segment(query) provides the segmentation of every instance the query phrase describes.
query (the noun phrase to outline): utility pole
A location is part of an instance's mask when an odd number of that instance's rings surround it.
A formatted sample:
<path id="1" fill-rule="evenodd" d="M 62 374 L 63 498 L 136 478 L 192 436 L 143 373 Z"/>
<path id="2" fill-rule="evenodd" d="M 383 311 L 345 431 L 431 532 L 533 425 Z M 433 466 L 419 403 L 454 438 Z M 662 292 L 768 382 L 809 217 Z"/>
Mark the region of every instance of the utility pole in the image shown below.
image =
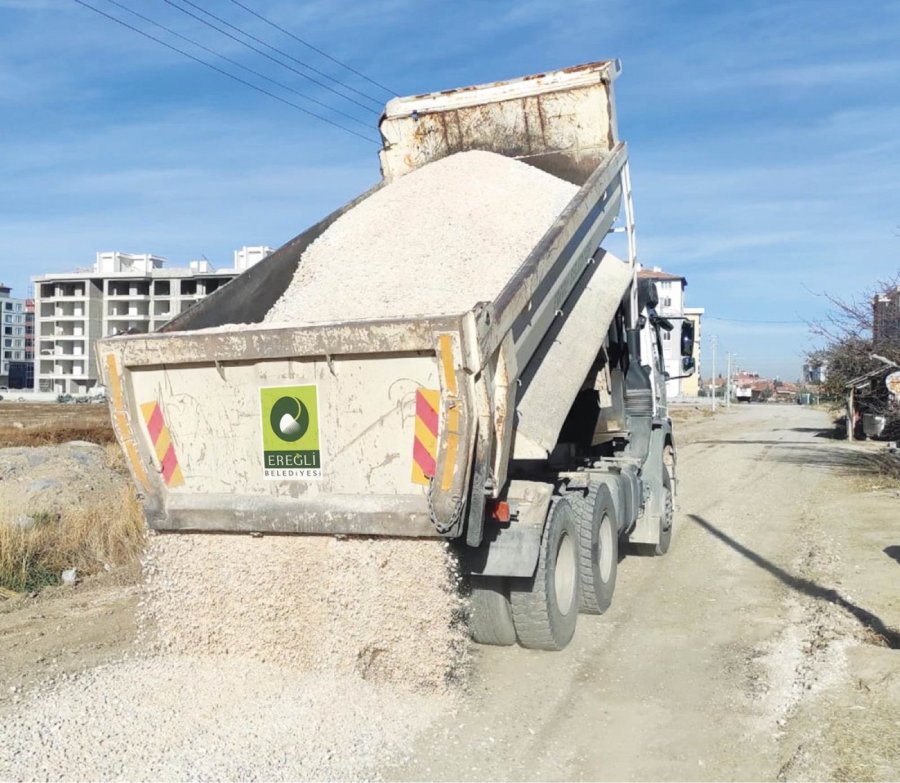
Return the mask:
<path id="1" fill-rule="evenodd" d="M 716 362 L 717 336 L 712 336 L 712 353 L 713 351 L 712 360 L 712 411 L 715 412 L 717 407 L 716 390 L 716 382 L 717 378 L 716 373 Z"/>
<path id="2" fill-rule="evenodd" d="M 732 390 L 732 362 L 733 354 L 729 352 L 727 355 L 727 367 L 726 390 L 726 408 L 730 409 L 730 405 Z"/>

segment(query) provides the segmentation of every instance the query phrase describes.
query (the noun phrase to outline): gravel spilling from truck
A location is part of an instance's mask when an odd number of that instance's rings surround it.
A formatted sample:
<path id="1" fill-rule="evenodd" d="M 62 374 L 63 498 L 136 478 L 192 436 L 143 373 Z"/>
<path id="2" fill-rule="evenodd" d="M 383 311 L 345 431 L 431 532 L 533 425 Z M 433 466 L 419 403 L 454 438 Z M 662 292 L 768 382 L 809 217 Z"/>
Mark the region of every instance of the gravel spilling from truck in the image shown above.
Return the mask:
<path id="1" fill-rule="evenodd" d="M 238 656 L 309 671 L 349 675 L 417 690 L 440 691 L 450 687 L 465 668 L 466 640 L 453 562 L 446 544 L 436 540 L 337 538 L 317 536 L 162 535 L 151 536 L 145 564 L 145 595 L 141 606 L 147 644 L 164 652 Z"/>
<path id="2" fill-rule="evenodd" d="M 452 560 L 441 541 L 281 536 L 160 535 L 152 538 L 146 564 L 145 624 L 155 630 L 156 646 L 165 652 L 237 655 L 305 670 L 358 675 L 366 679 L 434 690 L 447 687 L 464 667 L 466 642 Z M 522 162 L 489 152 L 474 151 L 446 157 L 388 184 L 341 217 L 306 250 L 291 284 L 266 316 L 266 322 L 293 324 L 463 312 L 481 300 L 493 300 L 577 191 L 577 187 Z"/>
<path id="3" fill-rule="evenodd" d="M 435 695 L 417 695 L 339 675 L 303 674 L 276 665 L 244 660 L 190 656 L 163 656 L 126 660 L 92 669 L 77 676 L 47 683 L 20 702 L 15 719 L 7 721 L 0 733 L 0 780 L 338 780 L 373 779 L 383 765 L 407 758 L 414 737 L 448 705 Z"/>
<path id="4" fill-rule="evenodd" d="M 579 189 L 574 185 L 514 159 L 484 151 L 468 151 L 441 159 L 388 184 L 336 220 L 304 253 L 292 282 L 266 316 L 266 323 L 303 323 L 462 313 L 481 301 L 493 300 Z"/>

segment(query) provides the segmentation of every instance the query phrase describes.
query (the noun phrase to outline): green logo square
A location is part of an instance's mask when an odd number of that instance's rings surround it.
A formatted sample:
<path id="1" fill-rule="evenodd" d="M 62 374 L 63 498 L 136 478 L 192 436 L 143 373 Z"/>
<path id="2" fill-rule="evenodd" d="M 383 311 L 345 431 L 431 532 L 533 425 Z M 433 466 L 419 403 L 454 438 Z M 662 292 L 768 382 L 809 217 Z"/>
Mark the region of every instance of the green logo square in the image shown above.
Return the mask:
<path id="1" fill-rule="evenodd" d="M 261 417 L 264 475 L 268 479 L 293 480 L 320 479 L 322 472 L 319 432 L 319 416 L 316 384 L 296 386 L 260 387 Z"/>

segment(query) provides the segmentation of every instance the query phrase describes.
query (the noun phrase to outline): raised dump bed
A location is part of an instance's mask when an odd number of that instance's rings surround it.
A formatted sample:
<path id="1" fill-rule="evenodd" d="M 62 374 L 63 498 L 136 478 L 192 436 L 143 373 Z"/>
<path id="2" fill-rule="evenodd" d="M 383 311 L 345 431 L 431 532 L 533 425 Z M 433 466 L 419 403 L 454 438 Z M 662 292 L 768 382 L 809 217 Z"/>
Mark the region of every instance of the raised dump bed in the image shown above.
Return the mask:
<path id="1" fill-rule="evenodd" d="M 261 531 L 455 537 L 466 533 L 470 544 L 480 543 L 485 500 L 506 493 L 519 379 L 528 373 L 536 389 L 540 363 L 566 319 L 564 304 L 593 301 L 601 310 L 581 308 L 592 329 L 574 329 L 562 342 L 590 360 L 598 351 L 621 298 L 631 282 L 633 269 L 597 249 L 617 218 L 627 181 L 625 145 L 617 140 L 612 87 L 617 63 L 601 62 L 520 80 L 390 101 L 381 122 L 383 182 L 336 211 L 156 333 L 108 338 L 98 345 L 105 382 L 110 390 L 115 426 L 143 495 L 150 526 L 163 530 Z M 307 315 L 343 278 L 323 264 L 304 282 L 317 292 L 297 314 L 278 301 L 304 280 L 305 264 L 341 225 L 395 188 L 413 183 L 422 166 L 450 166 L 455 154 L 474 150 L 509 156 L 563 179 L 557 192 L 571 186 L 572 197 L 544 210 L 546 226 L 527 225 L 532 237 L 489 289 L 494 295 L 469 301 L 450 295 L 463 286 L 458 268 L 439 284 L 455 286 L 444 299 L 432 293 L 407 310 L 398 305 L 399 287 L 377 307 L 359 306 L 365 277 L 347 281 L 359 295 L 347 299 L 350 318 L 322 304 L 314 318 Z M 565 382 L 565 360 L 553 371 L 562 379 L 554 395 L 557 410 L 530 436 L 523 418 L 521 441 L 532 440 L 532 456 L 556 437 L 583 378 L 583 367 Z M 427 283 L 440 276 L 440 244 L 418 270 Z M 392 226 L 372 223 L 368 241 L 383 243 Z M 368 252 L 366 235 L 350 233 L 360 258 Z M 474 242 L 480 224 L 470 221 L 460 228 Z M 499 175 L 478 182 L 476 190 L 493 186 Z M 434 217 L 430 203 L 417 203 L 419 212 Z"/>

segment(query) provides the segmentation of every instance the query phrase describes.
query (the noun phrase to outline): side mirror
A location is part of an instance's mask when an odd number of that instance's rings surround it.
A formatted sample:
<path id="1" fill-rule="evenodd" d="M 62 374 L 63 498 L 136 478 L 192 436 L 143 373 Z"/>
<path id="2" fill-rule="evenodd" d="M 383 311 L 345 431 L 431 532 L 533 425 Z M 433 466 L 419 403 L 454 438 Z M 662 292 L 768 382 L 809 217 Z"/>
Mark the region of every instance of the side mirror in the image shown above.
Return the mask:
<path id="1" fill-rule="evenodd" d="M 695 359 L 691 356 L 682 357 L 682 372 L 686 375 L 692 374 L 695 368 Z"/>
<path id="2" fill-rule="evenodd" d="M 695 331 L 694 323 L 688 320 L 684 320 L 681 326 L 681 340 L 680 351 L 682 357 L 692 357 L 694 349 Z"/>

